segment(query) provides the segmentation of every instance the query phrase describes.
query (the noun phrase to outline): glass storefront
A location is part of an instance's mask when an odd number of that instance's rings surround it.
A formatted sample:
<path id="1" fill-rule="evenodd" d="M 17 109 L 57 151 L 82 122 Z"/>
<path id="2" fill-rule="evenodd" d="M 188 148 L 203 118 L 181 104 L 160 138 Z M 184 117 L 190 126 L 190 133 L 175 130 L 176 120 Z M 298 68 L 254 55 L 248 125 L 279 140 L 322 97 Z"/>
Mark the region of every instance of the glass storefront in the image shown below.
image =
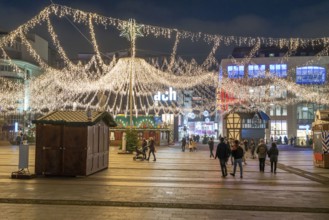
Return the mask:
<path id="1" fill-rule="evenodd" d="M 185 137 L 190 136 L 188 137 L 195 136 L 199 136 L 201 141 L 205 135 L 208 137 L 212 137 L 216 139 L 217 138 L 217 134 L 218 124 L 213 122 L 213 121 L 206 122 L 202 121 L 198 121 L 196 122 L 189 122 L 188 121 L 187 126 L 183 126 L 179 127 L 179 140 L 181 140 L 185 135 Z"/>
<path id="2" fill-rule="evenodd" d="M 286 138 L 284 137 L 289 138 L 287 132 L 287 121 L 285 120 L 271 120 L 271 140 L 273 137 L 273 141 L 278 142 L 276 141 L 281 140 L 281 143 L 283 143 L 285 139 Z"/>
<path id="3" fill-rule="evenodd" d="M 204 122 L 198 121 L 200 122 L 188 122 L 189 134 L 190 135 L 196 135 L 203 136 L 205 135 L 210 136 L 214 136 L 214 138 L 216 134 L 215 129 L 215 123 L 210 121 L 211 122 Z"/>
<path id="4" fill-rule="evenodd" d="M 311 134 L 312 122 L 314 122 L 315 116 L 315 112 L 318 110 L 323 110 L 327 108 L 323 105 L 320 105 L 312 103 L 301 103 L 297 105 L 297 138 L 296 143 L 297 145 L 301 145 L 303 146 L 308 145 L 310 139 L 312 135 Z"/>

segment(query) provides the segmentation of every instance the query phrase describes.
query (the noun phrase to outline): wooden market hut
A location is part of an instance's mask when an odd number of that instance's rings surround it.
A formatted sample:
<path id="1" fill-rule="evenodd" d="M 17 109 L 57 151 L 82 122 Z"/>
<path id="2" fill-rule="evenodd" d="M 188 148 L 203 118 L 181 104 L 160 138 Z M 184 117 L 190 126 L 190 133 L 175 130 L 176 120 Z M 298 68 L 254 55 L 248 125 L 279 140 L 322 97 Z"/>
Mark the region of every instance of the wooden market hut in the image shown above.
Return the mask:
<path id="1" fill-rule="evenodd" d="M 261 111 L 257 111 L 253 112 L 231 112 L 224 116 L 224 129 L 226 129 L 226 134 L 224 131 L 224 136 L 237 140 L 249 139 L 251 138 L 256 139 L 265 138 L 265 129 L 267 129 L 270 118 L 265 112 Z"/>
<path id="2" fill-rule="evenodd" d="M 312 123 L 313 139 L 313 163 L 315 167 L 328 168 L 329 168 L 329 110 L 318 110 L 316 113 L 316 117 L 314 122 Z"/>
<path id="3" fill-rule="evenodd" d="M 109 127 L 115 127 L 116 123 L 111 115 L 107 112 L 87 111 L 55 111 L 34 121 L 36 125 L 36 142 L 35 165 L 35 174 L 40 175 L 77 176 L 85 176 L 107 168 L 109 161 Z"/>

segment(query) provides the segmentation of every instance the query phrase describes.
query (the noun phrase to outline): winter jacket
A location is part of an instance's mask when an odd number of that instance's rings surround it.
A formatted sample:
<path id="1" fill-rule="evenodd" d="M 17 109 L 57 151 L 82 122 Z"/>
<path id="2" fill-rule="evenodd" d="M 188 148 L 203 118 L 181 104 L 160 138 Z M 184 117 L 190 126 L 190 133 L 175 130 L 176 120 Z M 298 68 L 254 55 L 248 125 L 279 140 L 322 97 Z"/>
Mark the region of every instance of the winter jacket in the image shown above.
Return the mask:
<path id="1" fill-rule="evenodd" d="M 258 154 L 258 158 L 266 158 L 267 150 L 268 152 L 267 147 L 267 145 L 265 144 L 259 144 L 257 148 L 256 153 Z"/>
<path id="2" fill-rule="evenodd" d="M 238 146 L 236 149 L 232 150 L 232 155 L 234 158 L 235 159 L 242 159 L 244 154 L 244 152 L 241 146 Z"/>
<path id="3" fill-rule="evenodd" d="M 268 152 L 268 156 L 269 156 L 271 162 L 277 162 L 278 160 L 279 151 L 277 147 L 271 147 Z"/>
<path id="4" fill-rule="evenodd" d="M 217 146 L 215 158 L 224 159 L 226 160 L 229 156 L 230 154 L 230 150 L 227 144 L 226 144 L 222 142 L 223 143 L 219 143 Z"/>

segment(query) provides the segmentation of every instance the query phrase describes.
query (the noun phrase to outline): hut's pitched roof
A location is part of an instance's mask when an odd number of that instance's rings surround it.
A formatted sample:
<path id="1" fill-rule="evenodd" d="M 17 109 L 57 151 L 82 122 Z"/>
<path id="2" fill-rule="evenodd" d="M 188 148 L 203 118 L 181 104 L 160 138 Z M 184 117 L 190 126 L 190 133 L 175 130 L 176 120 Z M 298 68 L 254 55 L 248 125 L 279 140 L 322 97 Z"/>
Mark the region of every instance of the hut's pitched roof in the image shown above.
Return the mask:
<path id="1" fill-rule="evenodd" d="M 33 121 L 33 123 L 40 124 L 59 124 L 77 126 L 90 126 L 102 121 L 107 125 L 110 127 L 116 127 L 117 125 L 115 121 L 111 115 L 107 112 L 90 111 L 90 118 L 88 118 L 88 113 L 85 111 L 55 111 L 46 115 L 41 117 L 36 120 Z"/>

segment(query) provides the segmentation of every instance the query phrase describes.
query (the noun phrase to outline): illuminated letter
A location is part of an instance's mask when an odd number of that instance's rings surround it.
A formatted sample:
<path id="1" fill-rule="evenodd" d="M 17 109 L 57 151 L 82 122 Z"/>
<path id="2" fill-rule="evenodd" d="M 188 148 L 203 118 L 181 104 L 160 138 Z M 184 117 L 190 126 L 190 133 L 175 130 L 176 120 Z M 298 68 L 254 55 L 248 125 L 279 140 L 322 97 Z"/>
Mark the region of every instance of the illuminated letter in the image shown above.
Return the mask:
<path id="1" fill-rule="evenodd" d="M 162 101 L 168 101 L 168 91 L 166 91 L 164 95 L 163 93 L 162 97 L 161 95 Z"/>
<path id="2" fill-rule="evenodd" d="M 160 92 L 159 92 L 155 95 L 154 96 L 154 100 L 156 101 L 160 101 Z"/>
<path id="3" fill-rule="evenodd" d="M 173 91 L 172 87 L 169 88 L 169 92 L 170 96 L 169 94 L 169 100 L 176 100 L 176 91 Z"/>

